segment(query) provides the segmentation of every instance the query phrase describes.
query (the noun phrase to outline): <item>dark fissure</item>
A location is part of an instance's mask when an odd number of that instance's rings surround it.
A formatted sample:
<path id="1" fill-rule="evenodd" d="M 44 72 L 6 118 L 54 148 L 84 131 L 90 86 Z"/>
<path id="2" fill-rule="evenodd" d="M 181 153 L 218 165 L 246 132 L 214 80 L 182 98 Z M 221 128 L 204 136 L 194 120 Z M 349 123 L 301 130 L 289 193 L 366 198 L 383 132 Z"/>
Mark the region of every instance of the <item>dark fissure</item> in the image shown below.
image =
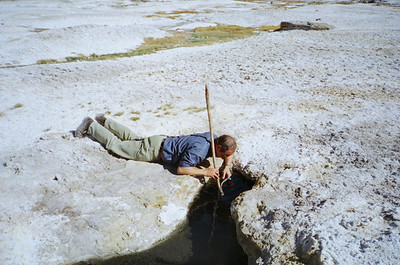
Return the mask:
<path id="1" fill-rule="evenodd" d="M 115 265 L 139 264 L 148 265 L 201 265 L 205 264 L 210 265 L 243 265 L 247 264 L 247 257 L 236 238 L 236 230 L 235 223 L 230 213 L 231 202 L 242 192 L 251 189 L 252 183 L 243 176 L 235 172 L 230 181 L 226 181 L 223 185 L 224 196 L 219 196 L 216 183 L 212 182 L 205 185 L 200 194 L 191 207 L 189 211 L 188 222 L 166 240 L 148 250 L 142 252 L 124 256 L 116 257 L 106 260 L 92 260 L 80 263 L 78 264 Z"/>

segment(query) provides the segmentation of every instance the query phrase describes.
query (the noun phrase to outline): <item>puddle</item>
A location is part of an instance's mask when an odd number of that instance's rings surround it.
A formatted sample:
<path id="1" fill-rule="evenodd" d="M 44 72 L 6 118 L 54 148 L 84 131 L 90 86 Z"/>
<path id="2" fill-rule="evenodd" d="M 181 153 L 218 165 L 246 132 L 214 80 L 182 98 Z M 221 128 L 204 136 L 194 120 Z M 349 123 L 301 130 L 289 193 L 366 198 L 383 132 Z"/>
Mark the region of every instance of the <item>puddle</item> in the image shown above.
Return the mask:
<path id="1" fill-rule="evenodd" d="M 239 174 L 234 174 L 231 181 L 224 182 L 223 188 L 225 196 L 218 198 L 217 191 L 217 185 L 214 183 L 207 184 L 202 190 L 198 198 L 193 204 L 189 212 L 188 222 L 184 225 L 173 235 L 169 239 L 146 251 L 142 252 L 101 261 L 97 260 L 93 260 L 79 263 L 79 264 L 114 265 L 140 264 L 147 265 L 200 265 L 204 264 L 211 265 L 240 265 L 247 264 L 247 257 L 238 243 L 236 239 L 236 230 L 234 221 L 230 213 L 230 206 L 232 201 L 242 192 L 251 189 L 252 183 Z"/>
<path id="2" fill-rule="evenodd" d="M 186 264 L 188 265 L 197 264 L 218 264 L 222 265 L 247 264 L 247 257 L 238 243 L 236 239 L 236 232 L 235 223 L 230 213 L 230 206 L 232 201 L 242 192 L 251 189 L 252 184 L 242 176 L 234 174 L 231 181 L 225 182 L 223 186 L 224 196 L 219 198 L 217 195 L 217 185 L 214 183 L 205 187 L 202 191 L 199 197 L 192 206 L 189 213 L 189 226 L 192 234 L 191 239 L 193 255 Z"/>

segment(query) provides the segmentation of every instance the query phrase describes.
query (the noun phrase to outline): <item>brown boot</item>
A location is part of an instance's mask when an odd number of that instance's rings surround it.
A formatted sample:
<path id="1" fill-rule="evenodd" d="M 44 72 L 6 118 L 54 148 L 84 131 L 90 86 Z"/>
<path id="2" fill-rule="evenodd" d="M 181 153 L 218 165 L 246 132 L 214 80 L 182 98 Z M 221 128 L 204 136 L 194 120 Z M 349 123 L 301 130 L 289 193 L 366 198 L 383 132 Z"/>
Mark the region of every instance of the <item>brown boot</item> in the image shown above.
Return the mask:
<path id="1" fill-rule="evenodd" d="M 93 119 L 89 118 L 91 117 L 85 117 L 82 122 L 75 131 L 74 134 L 75 137 L 77 138 L 81 138 L 87 133 L 89 126 L 93 123 Z"/>
<path id="2" fill-rule="evenodd" d="M 95 118 L 98 123 L 103 126 L 105 125 L 106 118 L 105 118 L 103 114 L 98 114 Z"/>

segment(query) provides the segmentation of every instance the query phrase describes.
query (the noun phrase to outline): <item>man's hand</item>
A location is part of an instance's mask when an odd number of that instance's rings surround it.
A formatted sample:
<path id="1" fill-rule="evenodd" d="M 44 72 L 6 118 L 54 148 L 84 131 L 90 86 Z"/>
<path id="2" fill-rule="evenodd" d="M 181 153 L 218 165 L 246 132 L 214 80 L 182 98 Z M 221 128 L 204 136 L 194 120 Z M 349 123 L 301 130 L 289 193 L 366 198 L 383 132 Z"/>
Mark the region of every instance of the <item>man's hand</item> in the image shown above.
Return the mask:
<path id="1" fill-rule="evenodd" d="M 219 177 L 219 170 L 214 168 L 207 168 L 206 171 L 206 173 L 207 171 L 206 176 L 211 177 L 215 179 L 218 179 Z"/>
<path id="2" fill-rule="evenodd" d="M 222 179 L 230 178 L 232 175 L 232 174 L 228 166 L 224 166 L 221 173 L 222 177 Z"/>
<path id="3" fill-rule="evenodd" d="M 222 179 L 226 179 L 231 177 L 232 175 L 231 171 L 228 165 L 231 165 L 233 160 L 233 152 L 230 152 L 232 153 L 228 156 L 224 156 L 224 163 L 223 163 L 221 168 L 220 169 L 221 174 L 222 178 Z M 225 155 L 227 154 L 226 152 Z"/>

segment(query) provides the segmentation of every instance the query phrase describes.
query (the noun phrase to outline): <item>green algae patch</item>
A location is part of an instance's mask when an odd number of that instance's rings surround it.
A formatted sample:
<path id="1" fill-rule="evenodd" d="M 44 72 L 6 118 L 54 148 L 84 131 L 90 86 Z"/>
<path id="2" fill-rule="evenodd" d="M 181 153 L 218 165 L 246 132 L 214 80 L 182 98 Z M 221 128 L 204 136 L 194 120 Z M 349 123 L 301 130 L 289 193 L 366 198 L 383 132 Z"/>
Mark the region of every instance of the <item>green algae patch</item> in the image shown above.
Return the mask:
<path id="1" fill-rule="evenodd" d="M 192 10 L 179 10 L 170 12 L 161 11 L 157 12 L 153 15 L 149 15 L 147 16 L 148 18 L 155 17 L 164 17 L 172 19 L 175 19 L 182 15 L 189 14 L 196 14 L 200 13 L 200 12 Z"/>
<path id="2" fill-rule="evenodd" d="M 246 38 L 251 36 L 255 34 L 255 29 L 251 27 L 244 27 L 233 25 L 216 25 L 218 26 L 203 27 L 199 27 L 193 30 L 189 40 L 192 45 L 195 44 L 203 45 L 206 44 L 212 44 L 218 42 L 223 42 L 242 38 Z"/>
<path id="3" fill-rule="evenodd" d="M 193 107 L 189 107 L 183 110 L 186 111 L 187 111 L 191 113 L 196 113 L 206 111 L 207 109 L 206 107 L 200 108 L 201 107 L 191 106 Z"/>
<path id="4" fill-rule="evenodd" d="M 203 27 L 199 27 L 189 31 L 184 31 L 180 32 L 176 31 L 169 32 L 171 35 L 161 38 L 154 38 L 150 37 L 144 39 L 144 43 L 135 49 L 127 52 L 121 53 L 104 54 L 100 55 L 94 53 L 88 56 L 84 55 L 75 56 L 71 57 L 67 57 L 63 60 L 46 59 L 37 61 L 37 64 L 47 64 L 68 62 L 87 61 L 112 60 L 122 58 L 145 55 L 155 53 L 159 51 L 176 48 L 185 47 L 191 47 L 207 45 L 235 40 L 250 37 L 263 31 L 275 31 L 280 29 L 280 26 L 243 27 L 236 25 L 226 25 L 218 24 L 215 26 Z"/>
<path id="5" fill-rule="evenodd" d="M 41 64 L 50 64 L 59 63 L 59 61 L 54 59 L 44 59 L 42 60 L 38 60 L 36 63 L 40 65 Z"/>
<path id="6" fill-rule="evenodd" d="M 23 106 L 23 104 L 19 103 L 15 104 L 11 109 L 12 110 L 16 109 L 24 107 Z"/>

